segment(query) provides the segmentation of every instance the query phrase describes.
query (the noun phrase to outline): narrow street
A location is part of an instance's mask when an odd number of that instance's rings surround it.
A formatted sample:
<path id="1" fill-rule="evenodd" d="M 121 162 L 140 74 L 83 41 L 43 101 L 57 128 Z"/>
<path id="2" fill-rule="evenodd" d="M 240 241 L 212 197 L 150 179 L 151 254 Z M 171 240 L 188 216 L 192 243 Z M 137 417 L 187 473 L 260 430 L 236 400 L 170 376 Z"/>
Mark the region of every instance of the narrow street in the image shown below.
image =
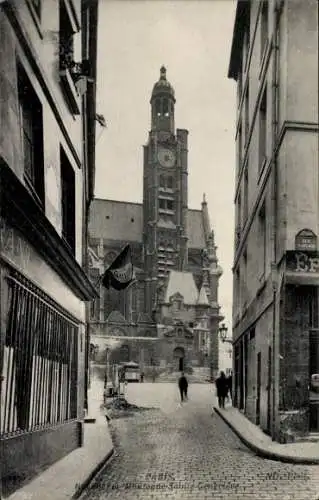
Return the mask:
<path id="1" fill-rule="evenodd" d="M 115 455 L 100 473 L 83 495 L 81 500 L 118 499 L 126 500 L 169 499 L 183 500 L 192 499 L 212 499 L 243 500 L 248 499 L 313 500 L 319 493 L 319 466 L 308 466 L 287 464 L 258 457 L 245 446 L 219 417 L 212 411 L 213 393 L 210 385 L 195 384 L 190 386 L 189 400 L 182 405 L 179 402 L 176 385 L 167 383 L 128 384 L 126 396 L 129 402 L 154 409 L 137 413 L 133 416 L 111 420 L 115 441 Z"/>

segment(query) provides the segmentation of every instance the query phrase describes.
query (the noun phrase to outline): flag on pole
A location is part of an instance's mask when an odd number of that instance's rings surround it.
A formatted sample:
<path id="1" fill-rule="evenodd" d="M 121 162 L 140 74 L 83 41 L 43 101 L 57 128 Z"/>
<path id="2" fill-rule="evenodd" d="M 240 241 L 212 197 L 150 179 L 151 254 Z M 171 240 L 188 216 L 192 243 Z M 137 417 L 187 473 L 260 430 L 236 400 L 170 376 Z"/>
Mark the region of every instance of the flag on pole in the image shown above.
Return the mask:
<path id="1" fill-rule="evenodd" d="M 111 287 L 117 290 L 122 290 L 126 288 L 133 282 L 134 278 L 133 271 L 133 267 L 131 259 L 131 250 L 130 245 L 126 245 L 124 248 L 111 264 L 105 271 L 102 277 L 102 284 L 105 288 L 109 289 Z"/>

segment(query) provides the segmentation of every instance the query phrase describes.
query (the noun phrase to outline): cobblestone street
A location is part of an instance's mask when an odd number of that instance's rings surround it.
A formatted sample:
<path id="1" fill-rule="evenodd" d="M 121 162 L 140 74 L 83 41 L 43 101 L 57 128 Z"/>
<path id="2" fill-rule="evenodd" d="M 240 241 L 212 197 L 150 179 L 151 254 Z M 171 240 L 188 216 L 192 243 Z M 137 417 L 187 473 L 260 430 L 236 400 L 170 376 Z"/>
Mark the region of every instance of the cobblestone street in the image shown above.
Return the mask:
<path id="1" fill-rule="evenodd" d="M 154 409 L 138 413 L 132 417 L 116 419 L 111 422 L 115 440 L 115 454 L 111 461 L 106 465 L 81 498 L 85 500 L 120 499 L 124 500 L 171 499 L 179 500 L 196 499 L 225 499 L 229 500 L 262 499 L 278 499 L 313 500 L 319 495 L 319 466 L 310 466 L 287 464 L 268 460 L 258 457 L 245 446 L 219 417 L 212 411 L 213 395 L 211 386 L 196 384 L 190 386 L 189 400 L 181 405 L 179 401 L 176 386 L 172 384 L 129 384 L 126 396 L 129 402 Z"/>

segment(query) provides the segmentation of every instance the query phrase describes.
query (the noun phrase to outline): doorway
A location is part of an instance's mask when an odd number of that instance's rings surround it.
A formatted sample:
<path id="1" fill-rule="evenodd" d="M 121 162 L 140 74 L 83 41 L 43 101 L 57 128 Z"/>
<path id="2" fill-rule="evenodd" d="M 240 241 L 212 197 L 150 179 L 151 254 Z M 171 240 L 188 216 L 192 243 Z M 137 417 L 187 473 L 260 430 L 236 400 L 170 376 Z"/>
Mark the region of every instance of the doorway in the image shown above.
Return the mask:
<path id="1" fill-rule="evenodd" d="M 271 432 L 271 398 L 272 378 L 272 348 L 273 347 L 269 346 L 268 351 L 268 370 L 267 391 L 267 427 L 266 431 L 269 435 Z"/>
<path id="2" fill-rule="evenodd" d="M 310 330 L 309 335 L 309 378 L 310 382 L 309 387 L 309 431 L 315 433 L 319 432 L 319 328 Z"/>
<path id="3" fill-rule="evenodd" d="M 310 329 L 309 332 L 309 432 L 319 432 L 319 287 L 313 287 L 310 299 L 309 318 Z"/>
<path id="4" fill-rule="evenodd" d="M 179 371 L 184 371 L 184 358 L 182 357 L 180 358 L 179 359 Z"/>
<path id="5" fill-rule="evenodd" d="M 180 347 L 176 347 L 173 352 L 173 357 L 175 370 L 178 371 L 184 371 L 185 365 L 185 353 L 184 348 Z"/>

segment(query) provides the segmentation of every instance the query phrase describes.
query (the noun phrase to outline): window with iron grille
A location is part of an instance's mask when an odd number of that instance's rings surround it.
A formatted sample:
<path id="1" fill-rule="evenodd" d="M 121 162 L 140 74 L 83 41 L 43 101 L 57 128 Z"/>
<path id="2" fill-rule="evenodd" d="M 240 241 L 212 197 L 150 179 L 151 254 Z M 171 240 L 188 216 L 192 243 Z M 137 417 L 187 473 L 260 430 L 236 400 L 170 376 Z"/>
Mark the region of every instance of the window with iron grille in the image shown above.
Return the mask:
<path id="1" fill-rule="evenodd" d="M 78 324 L 59 306 L 51 299 L 26 279 L 18 275 L 8 277 L 9 291 L 9 303 L 3 362 L 3 388 L 1 402 L 0 435 L 5 436 L 18 433 L 29 432 L 68 421 L 77 418 L 77 388 Z"/>
<path id="2" fill-rule="evenodd" d="M 75 253 L 75 177 L 75 173 L 62 147 L 60 152 L 61 172 L 61 194 L 62 216 L 62 236 L 70 248 L 73 254 Z"/>
<path id="3" fill-rule="evenodd" d="M 42 107 L 40 102 L 36 94 L 33 89 L 25 71 L 19 62 L 17 66 L 18 86 L 18 95 L 19 101 L 20 119 L 22 146 L 24 169 L 24 176 L 26 183 L 32 194 L 38 202 L 43 203 L 44 197 L 44 169 L 43 146 L 43 130 Z"/>

